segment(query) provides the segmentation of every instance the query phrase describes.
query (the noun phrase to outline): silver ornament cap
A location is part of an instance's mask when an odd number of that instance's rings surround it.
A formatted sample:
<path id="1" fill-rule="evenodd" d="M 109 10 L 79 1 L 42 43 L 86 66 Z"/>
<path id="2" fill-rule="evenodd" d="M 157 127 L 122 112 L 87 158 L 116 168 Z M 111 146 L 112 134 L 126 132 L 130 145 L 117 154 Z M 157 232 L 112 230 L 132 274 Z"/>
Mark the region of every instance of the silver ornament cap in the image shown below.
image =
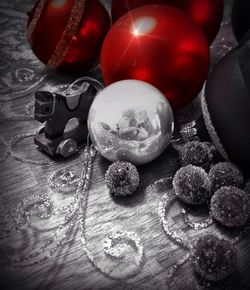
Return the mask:
<path id="1" fill-rule="evenodd" d="M 88 130 L 93 144 L 101 155 L 112 162 L 120 160 L 124 161 L 128 161 L 136 165 L 141 165 L 150 162 L 159 156 L 166 148 L 170 142 L 174 128 L 174 122 L 173 113 L 170 105 L 165 96 L 155 87 L 145 82 L 136 80 L 122 80 L 108 86 L 98 93 L 91 106 L 88 117 Z"/>

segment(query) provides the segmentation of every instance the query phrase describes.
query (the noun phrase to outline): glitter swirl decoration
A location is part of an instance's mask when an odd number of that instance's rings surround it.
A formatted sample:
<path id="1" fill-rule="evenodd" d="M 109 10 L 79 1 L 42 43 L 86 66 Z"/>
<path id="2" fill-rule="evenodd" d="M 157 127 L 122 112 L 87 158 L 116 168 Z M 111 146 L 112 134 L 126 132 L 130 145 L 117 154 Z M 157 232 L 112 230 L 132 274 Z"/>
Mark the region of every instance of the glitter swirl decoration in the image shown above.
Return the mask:
<path id="1" fill-rule="evenodd" d="M 71 169 L 64 169 L 55 171 L 49 178 L 48 183 L 51 190 L 60 194 L 65 194 L 74 193 L 72 201 L 68 204 L 56 209 L 49 195 L 39 195 L 28 198 L 24 200 L 11 212 L 2 211 L 1 216 L 1 220 L 4 226 L 1 230 L 0 235 L 1 239 L 9 238 L 13 234 L 25 229 L 37 230 L 37 219 L 44 220 L 48 220 L 59 215 L 64 215 L 63 221 L 53 228 L 53 234 L 45 240 L 43 246 L 23 256 L 2 258 L 0 264 L 5 265 L 11 265 L 17 267 L 25 267 L 39 264 L 45 261 L 65 247 L 67 241 L 78 232 L 80 232 L 83 248 L 89 259 L 98 271 L 112 279 L 119 280 L 126 280 L 135 276 L 140 272 L 144 265 L 144 250 L 140 238 L 133 232 L 124 230 L 120 230 L 112 233 L 102 240 L 103 252 L 108 260 L 119 263 L 124 262 L 128 263 L 126 252 L 126 247 L 131 247 L 136 254 L 131 255 L 135 262 L 122 274 L 114 265 L 112 268 L 112 272 L 108 271 L 106 263 L 98 265 L 88 246 L 88 242 L 85 235 L 85 221 L 88 197 L 88 193 L 90 186 L 93 163 L 96 153 L 96 148 L 87 144 L 83 152 L 82 171 L 80 177 Z M 35 161 L 27 160 L 33 164 L 40 165 Z M 25 135 L 24 137 L 29 137 L 29 135 Z M 42 229 L 45 230 L 43 225 Z"/>
<path id="2" fill-rule="evenodd" d="M 32 231 L 39 229 L 46 230 L 42 222 L 49 221 L 54 217 L 63 215 L 63 219 L 48 231 L 52 230 L 52 235 L 46 238 L 42 246 L 28 253 L 1 258 L 1 265 L 11 265 L 15 267 L 26 267 L 42 263 L 66 247 L 67 243 L 75 236 L 79 233 L 83 249 L 86 255 L 97 271 L 101 273 L 105 276 L 113 280 L 125 281 L 138 275 L 143 269 L 147 262 L 145 258 L 145 250 L 140 237 L 134 232 L 121 228 L 104 236 L 101 242 L 102 248 L 102 253 L 98 253 L 98 257 L 93 253 L 86 236 L 86 225 L 85 225 L 89 191 L 91 185 L 93 165 L 95 157 L 97 152 L 93 145 L 87 144 L 82 153 L 82 170 L 80 176 L 71 168 L 57 170 L 51 174 L 48 180 L 48 186 L 54 193 L 66 195 L 71 194 L 72 198 L 71 202 L 57 209 L 50 196 L 41 194 L 25 199 L 12 212 L 1 211 L 2 219 L 2 225 L 0 235 L 1 240 L 10 238 L 14 233 L 21 232 L 25 229 Z M 210 216 L 201 221 L 193 221 L 191 208 L 183 208 L 178 201 L 173 189 L 171 187 L 168 191 L 164 189 L 164 194 L 159 202 L 158 211 L 159 220 L 166 235 L 172 242 L 182 248 L 186 253 L 166 272 L 166 284 L 171 285 L 180 268 L 186 263 L 190 261 L 191 253 L 193 249 L 193 243 L 179 225 L 172 222 L 170 211 L 174 204 L 179 208 L 185 226 L 190 229 L 197 231 L 202 231 L 214 225 L 212 218 Z M 167 177 L 155 181 L 145 188 L 145 192 L 152 194 L 162 188 L 169 187 L 173 179 L 172 177 Z M 250 224 L 247 224 L 245 228 L 240 230 L 237 236 L 231 239 L 232 244 L 236 245 L 240 240 L 249 230 Z M 124 270 L 122 272 L 120 266 L 124 263 Z"/>
<path id="3" fill-rule="evenodd" d="M 207 218 L 203 221 L 192 221 L 189 215 L 190 210 L 191 209 L 187 210 L 183 208 L 180 210 L 181 216 L 185 224 L 186 225 L 191 228 L 196 230 L 200 230 L 208 228 L 213 225 L 213 219 L 210 217 Z"/>
<path id="4" fill-rule="evenodd" d="M 3 211 L 1 214 L 1 218 L 3 225 L 1 229 L 0 234 L 1 239 L 6 238 L 11 235 L 20 231 L 26 226 L 27 227 L 29 226 L 35 228 L 35 224 L 32 222 L 33 218 L 37 218 L 43 220 L 49 219 L 53 213 L 53 206 L 50 199 L 47 195 L 37 195 L 30 198 L 24 199 L 17 207 L 14 211 L 10 212 Z"/>
<path id="5" fill-rule="evenodd" d="M 84 230 L 84 217 L 86 209 L 88 191 L 90 184 L 90 179 L 93 163 L 96 153 L 95 147 L 87 145 L 83 153 L 83 167 L 79 181 L 74 196 L 74 200 L 68 205 L 62 208 L 55 210 L 53 205 L 49 197 L 45 195 L 41 195 L 29 198 L 20 203 L 15 210 L 9 213 L 4 212 L 1 220 L 7 221 L 8 227 L 1 232 L 1 237 L 2 239 L 11 235 L 22 229 L 33 227 L 34 224 L 31 223 L 31 218 L 48 219 L 59 213 L 64 213 L 63 221 L 60 222 L 53 231 L 52 236 L 48 237 L 39 249 L 22 256 L 9 260 L 8 261 L 18 267 L 29 266 L 40 263 L 47 259 L 59 250 L 64 247 L 66 241 L 70 240 L 71 235 L 80 229 Z M 73 172 L 69 170 L 68 172 L 56 172 L 49 181 L 49 184 L 53 190 L 57 184 L 54 183 L 54 178 L 58 176 L 61 181 L 69 181 L 69 187 L 71 184 Z"/>
<path id="6" fill-rule="evenodd" d="M 5 103 L 7 102 L 16 100 L 25 97 L 27 93 L 28 94 L 40 87 L 47 77 L 47 75 L 37 76 L 34 71 L 28 68 L 23 67 L 19 69 L 18 70 L 17 68 L 15 72 L 7 72 L 5 76 L 1 79 L 2 83 L 2 87 L 1 85 L 0 90 L 1 96 L 0 103 Z"/>
<path id="7" fill-rule="evenodd" d="M 125 281 L 138 275 L 142 269 L 144 265 L 145 261 L 144 256 L 144 249 L 141 242 L 140 238 L 133 232 L 128 231 L 123 229 L 112 233 L 105 237 L 102 242 L 103 250 L 105 256 L 103 259 L 102 263 L 96 262 L 94 257 L 88 247 L 87 242 L 85 237 L 82 237 L 81 241 L 86 252 L 88 257 L 97 270 L 109 278 L 115 280 L 120 280 Z M 127 247 L 131 247 L 135 253 L 131 254 L 129 258 L 127 254 Z M 122 273 L 120 268 L 121 263 L 125 263 L 129 267 L 124 267 Z M 131 256 L 133 258 L 133 262 L 129 264 Z M 108 258 L 109 264 L 105 263 Z"/>
<path id="8" fill-rule="evenodd" d="M 163 196 L 162 199 L 159 204 L 158 213 L 160 221 L 165 232 L 168 237 L 175 242 L 185 249 L 191 249 L 192 247 L 190 241 L 186 238 L 188 237 L 182 237 L 177 231 L 173 230 L 167 218 L 166 217 L 167 209 L 171 201 L 172 203 L 175 198 L 175 194 L 174 196 L 173 191 L 170 191 Z"/>

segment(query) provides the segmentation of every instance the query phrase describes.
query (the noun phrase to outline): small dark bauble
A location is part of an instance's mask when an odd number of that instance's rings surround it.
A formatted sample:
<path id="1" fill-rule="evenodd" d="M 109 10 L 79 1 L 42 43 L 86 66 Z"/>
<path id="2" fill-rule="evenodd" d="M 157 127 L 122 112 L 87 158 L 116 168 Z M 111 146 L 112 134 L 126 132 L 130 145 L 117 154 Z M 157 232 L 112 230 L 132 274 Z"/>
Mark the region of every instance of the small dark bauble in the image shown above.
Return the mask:
<path id="1" fill-rule="evenodd" d="M 236 227 L 241 226 L 245 224 L 249 217 L 250 211 L 250 202 L 249 197 L 246 192 L 240 189 L 235 187 L 230 186 L 228 187 L 223 187 L 216 191 L 211 200 L 211 213 L 215 220 L 216 220 L 225 226 L 232 227 Z"/>
<path id="2" fill-rule="evenodd" d="M 222 239 L 214 235 L 209 234 L 201 236 L 196 243 L 192 255 L 192 261 L 194 270 L 203 278 L 206 280 L 214 281 L 218 281 L 223 279 L 232 273 L 236 269 L 237 256 L 235 247 L 228 240 Z"/>
<path id="3" fill-rule="evenodd" d="M 229 162 L 220 162 L 211 168 L 209 172 L 209 176 L 211 180 L 213 190 L 215 191 L 220 188 L 224 186 L 234 186 L 240 188 L 242 188 L 244 184 L 244 179 L 243 174 L 239 168 L 235 165 Z"/>
<path id="4" fill-rule="evenodd" d="M 135 166 L 132 164 L 128 162 L 120 161 L 118 161 L 109 166 L 109 167 L 105 175 L 105 179 L 107 187 L 109 188 L 110 192 L 116 196 L 124 196 L 133 194 L 138 187 L 139 185 L 139 174 Z"/>
<path id="5" fill-rule="evenodd" d="M 198 205 L 196 204 L 201 204 L 205 202 L 210 198 L 211 194 L 211 182 L 207 174 L 204 169 L 191 165 L 187 165 L 187 166 L 180 168 L 176 173 L 173 180 L 173 187 L 176 195 L 183 201 L 189 204 Z"/>
<path id="6" fill-rule="evenodd" d="M 216 65 L 208 79 L 206 86 L 205 93 L 202 98 L 202 106 L 205 123 L 211 138 L 219 153 L 227 160 L 229 160 L 238 165 L 242 169 L 249 172 L 250 164 L 250 116 L 249 112 L 250 104 L 250 41 L 241 46 L 236 48 L 230 52 Z"/>
<path id="7" fill-rule="evenodd" d="M 250 29 L 250 1 L 248 0 L 234 0 L 234 2 L 232 8 L 232 25 L 233 31 L 237 40 L 240 42 L 242 39 Z M 248 34 L 249 36 L 250 38 L 250 34 Z"/>
<path id="8" fill-rule="evenodd" d="M 187 142 L 183 147 L 180 152 L 180 161 L 182 166 L 185 166 L 190 164 L 193 165 L 201 167 L 205 170 L 209 170 L 212 162 L 213 160 L 213 155 L 209 146 L 205 143 L 200 142 L 196 141 L 190 141 L 192 142 Z"/>

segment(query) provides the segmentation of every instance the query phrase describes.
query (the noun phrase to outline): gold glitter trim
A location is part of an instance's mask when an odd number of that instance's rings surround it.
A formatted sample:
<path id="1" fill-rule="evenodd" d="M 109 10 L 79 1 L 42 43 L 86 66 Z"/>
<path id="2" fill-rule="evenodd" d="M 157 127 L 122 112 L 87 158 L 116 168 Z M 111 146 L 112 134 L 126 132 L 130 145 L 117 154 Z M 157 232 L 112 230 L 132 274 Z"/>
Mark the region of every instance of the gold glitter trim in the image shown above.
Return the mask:
<path id="1" fill-rule="evenodd" d="M 63 60 L 71 43 L 72 39 L 72 38 L 76 33 L 80 23 L 85 6 L 85 0 L 76 0 L 72 8 L 70 17 L 69 18 L 68 22 L 62 34 L 62 36 L 59 42 L 58 43 L 53 55 L 51 57 L 48 63 L 49 66 L 53 68 L 57 68 Z"/>
<path id="2" fill-rule="evenodd" d="M 32 39 L 32 35 L 38 22 L 40 18 L 44 7 L 46 3 L 46 0 L 40 0 L 38 5 L 35 11 L 32 19 L 28 27 L 27 34 L 27 38 L 31 46 L 32 46 L 33 42 Z"/>
<path id="3" fill-rule="evenodd" d="M 209 111 L 207 105 L 205 97 L 205 85 L 204 85 L 201 96 L 201 103 L 203 115 L 206 127 L 211 138 L 216 148 L 221 155 L 225 160 L 229 160 L 229 158 L 221 142 L 213 124 L 211 119 Z"/>

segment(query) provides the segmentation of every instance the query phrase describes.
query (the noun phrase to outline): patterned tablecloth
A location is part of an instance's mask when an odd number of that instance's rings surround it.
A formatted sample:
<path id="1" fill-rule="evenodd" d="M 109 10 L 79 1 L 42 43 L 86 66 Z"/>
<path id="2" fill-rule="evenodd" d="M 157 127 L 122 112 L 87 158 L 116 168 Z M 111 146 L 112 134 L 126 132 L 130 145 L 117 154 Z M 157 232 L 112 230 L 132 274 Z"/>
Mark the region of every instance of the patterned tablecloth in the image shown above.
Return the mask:
<path id="1" fill-rule="evenodd" d="M 75 78 L 60 74 L 45 67 L 33 54 L 26 40 L 27 11 L 32 7 L 34 0 L 2 0 L 0 4 L 0 138 L 0 264 L 1 268 L 0 279 L 0 289 L 193 289 L 249 289 L 250 285 L 249 270 L 250 237 L 242 234 L 242 229 L 227 231 L 210 221 L 206 208 L 187 208 L 174 197 L 172 190 L 171 180 L 179 166 L 177 154 L 172 145 L 155 161 L 140 168 L 141 186 L 136 194 L 126 199 L 113 198 L 109 193 L 104 181 L 104 175 L 110 163 L 101 158 L 92 147 L 89 156 L 83 149 L 80 154 L 67 160 L 59 159 L 53 160 L 38 151 L 33 144 L 33 137 L 42 125 L 33 119 L 34 99 L 34 92 L 39 89 L 55 90 L 69 85 Z M 232 239 L 237 245 L 239 261 L 238 271 L 219 284 L 208 283 L 200 280 L 193 272 L 189 258 L 191 246 L 197 237 L 206 232 L 215 233 Z M 225 1 L 225 9 L 224 18 L 219 35 L 211 46 L 212 66 L 236 44 L 231 28 L 230 19 L 231 1 Z M 181 127 L 183 136 L 192 138 L 196 129 L 194 119 L 201 115 L 197 101 L 177 117 L 181 125 L 185 121 L 186 125 Z M 81 173 L 84 163 L 86 169 L 85 190 L 80 187 Z M 99 78 L 100 72 L 98 66 L 87 75 Z M 110 4 L 105 0 L 106 8 Z"/>

